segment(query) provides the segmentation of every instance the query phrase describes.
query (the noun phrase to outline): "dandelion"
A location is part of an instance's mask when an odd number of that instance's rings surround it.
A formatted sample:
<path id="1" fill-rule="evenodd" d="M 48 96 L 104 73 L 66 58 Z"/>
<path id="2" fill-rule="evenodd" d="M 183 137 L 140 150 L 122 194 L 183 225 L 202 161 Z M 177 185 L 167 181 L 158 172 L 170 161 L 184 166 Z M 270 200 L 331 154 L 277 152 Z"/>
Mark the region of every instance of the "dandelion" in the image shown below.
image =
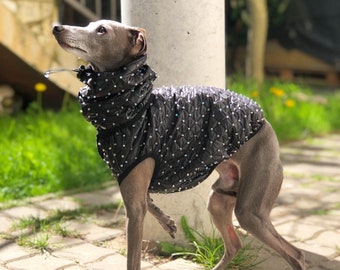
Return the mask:
<path id="1" fill-rule="evenodd" d="M 281 97 L 285 95 L 285 94 L 284 90 L 281 89 L 276 87 L 272 87 L 269 89 L 270 93 L 271 93 L 276 96 L 279 97 Z"/>
<path id="2" fill-rule="evenodd" d="M 250 95 L 251 95 L 252 98 L 256 98 L 259 97 L 259 91 L 255 90 L 253 91 L 252 91 Z"/>
<path id="3" fill-rule="evenodd" d="M 295 101 L 291 99 L 287 99 L 284 104 L 285 104 L 285 106 L 290 108 L 295 106 Z"/>
<path id="4" fill-rule="evenodd" d="M 42 101 L 42 94 L 47 88 L 46 84 L 42 83 L 43 82 L 39 82 L 34 85 L 34 89 L 36 90 L 37 94 L 37 102 L 40 114 L 43 110 Z"/>
<path id="5" fill-rule="evenodd" d="M 38 92 L 42 92 L 46 91 L 47 87 L 46 84 L 39 82 L 34 85 L 34 89 Z"/>

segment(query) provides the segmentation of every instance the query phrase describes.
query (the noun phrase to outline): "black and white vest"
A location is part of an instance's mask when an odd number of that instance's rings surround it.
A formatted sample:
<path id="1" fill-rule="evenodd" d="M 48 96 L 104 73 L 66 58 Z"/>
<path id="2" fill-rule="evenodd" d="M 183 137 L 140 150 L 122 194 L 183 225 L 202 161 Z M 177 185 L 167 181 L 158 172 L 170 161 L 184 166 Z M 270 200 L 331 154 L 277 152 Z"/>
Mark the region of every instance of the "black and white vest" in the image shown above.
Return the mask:
<path id="1" fill-rule="evenodd" d="M 156 163 L 156 168 L 149 188 L 150 192 L 166 193 L 181 191 L 194 187 L 207 178 L 214 168 L 222 161 L 228 159 L 261 128 L 264 121 L 262 110 L 256 102 L 246 97 L 231 91 L 212 87 L 195 86 L 165 87 L 153 89 L 152 82 L 156 79 L 156 75 L 146 63 L 146 54 L 116 72 L 95 72 L 90 68 L 81 67 L 77 77 L 87 85 L 79 92 L 79 99 L 84 117 L 98 129 L 97 144 L 100 155 L 108 165 L 120 183 L 129 172 L 140 162 L 145 158 L 152 157 Z"/>

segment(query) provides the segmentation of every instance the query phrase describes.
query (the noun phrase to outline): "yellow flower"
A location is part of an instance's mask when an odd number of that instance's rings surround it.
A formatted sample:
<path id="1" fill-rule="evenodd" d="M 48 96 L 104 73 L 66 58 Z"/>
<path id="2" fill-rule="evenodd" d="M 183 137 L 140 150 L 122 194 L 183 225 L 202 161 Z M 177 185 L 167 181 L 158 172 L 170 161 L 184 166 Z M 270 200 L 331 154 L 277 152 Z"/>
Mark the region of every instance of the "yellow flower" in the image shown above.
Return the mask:
<path id="1" fill-rule="evenodd" d="M 36 83 L 34 86 L 34 87 L 37 92 L 42 92 L 46 91 L 47 87 L 44 83 L 38 82 L 40 83 Z"/>
<path id="2" fill-rule="evenodd" d="M 271 93 L 276 96 L 279 97 L 281 97 L 285 95 L 285 94 L 284 90 L 281 89 L 276 87 L 272 87 L 269 89 L 270 93 Z"/>
<path id="3" fill-rule="evenodd" d="M 256 98 L 259 97 L 259 91 L 255 90 L 251 92 L 251 96 L 252 98 Z"/>
<path id="4" fill-rule="evenodd" d="M 287 99 L 284 104 L 285 104 L 285 106 L 290 108 L 295 106 L 295 101 L 291 99 Z"/>

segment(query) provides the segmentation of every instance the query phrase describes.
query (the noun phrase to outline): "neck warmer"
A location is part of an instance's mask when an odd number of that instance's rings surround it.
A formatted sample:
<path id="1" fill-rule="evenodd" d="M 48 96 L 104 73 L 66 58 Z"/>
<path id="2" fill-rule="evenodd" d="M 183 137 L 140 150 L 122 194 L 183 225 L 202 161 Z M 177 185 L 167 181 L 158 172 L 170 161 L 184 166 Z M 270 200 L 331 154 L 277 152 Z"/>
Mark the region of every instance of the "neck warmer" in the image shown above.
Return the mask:
<path id="1" fill-rule="evenodd" d="M 78 77 L 87 85 L 79 92 L 79 100 L 82 107 L 82 114 L 98 129 L 97 144 L 99 153 L 110 168 L 120 184 L 132 169 L 143 160 L 150 157 L 154 159 L 156 165 L 149 189 L 150 192 L 166 193 L 181 191 L 194 187 L 207 178 L 214 168 L 222 161 L 228 159 L 236 152 L 253 136 L 257 133 L 264 123 L 263 112 L 255 101 L 231 91 L 212 87 L 190 86 L 152 88 L 152 81 L 156 78 L 156 74 L 145 64 L 146 56 L 142 56 L 117 72 L 95 72 L 89 68 L 81 68 Z"/>
<path id="2" fill-rule="evenodd" d="M 94 72 L 91 67 L 85 68 L 84 66 L 80 67 L 77 77 L 87 85 L 81 89 L 78 96 L 82 108 L 82 112 L 85 118 L 90 122 L 99 130 L 110 130 L 127 125 L 129 123 L 139 118 L 141 114 L 145 111 L 149 104 L 152 90 L 152 83 L 157 76 L 148 66 L 144 64 L 146 60 L 146 54 L 132 62 L 128 65 L 114 72 Z"/>

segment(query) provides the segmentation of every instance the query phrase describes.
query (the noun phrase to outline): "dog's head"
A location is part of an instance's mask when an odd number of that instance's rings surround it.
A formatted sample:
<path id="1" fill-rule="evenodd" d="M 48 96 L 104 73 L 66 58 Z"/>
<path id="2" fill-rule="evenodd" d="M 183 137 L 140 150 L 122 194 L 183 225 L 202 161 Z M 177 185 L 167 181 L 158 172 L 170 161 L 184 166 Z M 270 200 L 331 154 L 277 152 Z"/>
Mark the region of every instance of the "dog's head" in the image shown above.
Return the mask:
<path id="1" fill-rule="evenodd" d="M 58 25 L 53 27 L 53 34 L 60 45 L 63 49 L 77 56 L 90 63 L 96 71 L 113 71 L 125 65 L 130 62 L 135 58 L 146 53 L 146 33 L 144 29 L 135 27 L 131 27 L 114 21 L 106 20 L 101 20 L 91 23 L 85 27 L 80 27 L 64 25 Z"/>

